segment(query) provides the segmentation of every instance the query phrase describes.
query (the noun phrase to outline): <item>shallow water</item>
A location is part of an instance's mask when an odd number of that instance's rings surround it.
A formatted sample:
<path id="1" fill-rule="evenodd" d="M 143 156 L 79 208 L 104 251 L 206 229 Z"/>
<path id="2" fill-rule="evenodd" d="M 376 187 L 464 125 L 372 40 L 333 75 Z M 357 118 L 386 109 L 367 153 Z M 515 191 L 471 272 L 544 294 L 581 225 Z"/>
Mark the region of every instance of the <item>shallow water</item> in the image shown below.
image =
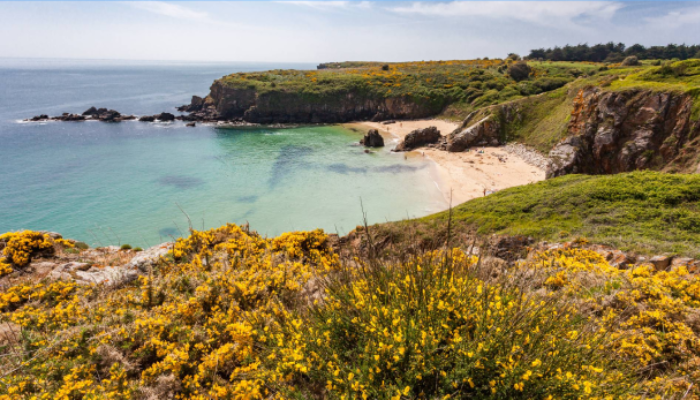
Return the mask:
<path id="1" fill-rule="evenodd" d="M 124 244 L 150 246 L 186 233 L 189 221 L 197 229 L 214 227 L 229 222 L 249 222 L 254 230 L 273 236 L 286 231 L 319 227 L 342 234 L 362 222 L 362 207 L 370 223 L 427 215 L 446 206 L 435 184 L 434 166 L 423 160 L 407 160 L 384 149 L 368 155 L 356 144 L 361 134 L 336 126 L 302 127 L 290 129 L 223 129 L 202 125 L 187 129 L 183 123 L 142 123 L 134 121 L 111 124 L 95 122 L 73 122 L 21 123 L 17 120 L 41 113 L 81 112 L 91 106 L 114 108 L 122 113 L 153 114 L 186 103 L 192 94 L 205 94 L 213 79 L 231 72 L 285 67 L 310 68 L 298 65 L 248 65 L 69 63 L 60 64 L 21 60 L 0 60 L 0 173 L 0 232 L 22 229 L 48 229 L 95 245 Z"/>

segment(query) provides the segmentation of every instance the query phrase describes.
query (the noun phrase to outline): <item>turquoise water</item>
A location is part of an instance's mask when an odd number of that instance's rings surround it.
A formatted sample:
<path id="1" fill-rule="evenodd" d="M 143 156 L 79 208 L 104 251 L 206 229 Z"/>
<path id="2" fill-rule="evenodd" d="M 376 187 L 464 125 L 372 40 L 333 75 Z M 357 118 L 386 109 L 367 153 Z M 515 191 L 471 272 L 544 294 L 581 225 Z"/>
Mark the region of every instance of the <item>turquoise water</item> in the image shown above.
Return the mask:
<path id="1" fill-rule="evenodd" d="M 435 184 L 435 168 L 423 159 L 408 159 L 384 149 L 367 155 L 356 143 L 361 134 L 338 126 L 301 127 L 290 129 L 222 129 L 211 126 L 185 127 L 183 123 L 150 123 L 128 122 L 109 124 L 95 122 L 73 123 L 20 123 L 16 120 L 42 112 L 81 111 L 92 104 L 138 114 L 172 111 L 172 107 L 184 103 L 191 94 L 203 94 L 214 77 L 245 68 L 238 66 L 115 66 L 85 67 L 81 65 L 47 69 L 4 67 L 0 65 L 0 92 L 20 94 L 11 102 L 4 96 L 0 104 L 0 138 L 0 232 L 22 229 L 46 229 L 96 245 L 123 244 L 150 246 L 186 233 L 189 219 L 196 229 L 215 227 L 227 222 L 250 223 L 252 229 L 271 236 L 287 231 L 320 227 L 330 232 L 344 233 L 362 222 L 362 205 L 371 223 L 426 215 L 446 207 Z M 53 97 L 55 103 L 39 110 L 33 99 L 47 104 Z M 51 90 L 36 91 L 40 83 L 56 86 Z M 114 76 L 119 76 L 120 87 L 112 88 Z M 29 82 L 24 90 L 17 76 Z"/>

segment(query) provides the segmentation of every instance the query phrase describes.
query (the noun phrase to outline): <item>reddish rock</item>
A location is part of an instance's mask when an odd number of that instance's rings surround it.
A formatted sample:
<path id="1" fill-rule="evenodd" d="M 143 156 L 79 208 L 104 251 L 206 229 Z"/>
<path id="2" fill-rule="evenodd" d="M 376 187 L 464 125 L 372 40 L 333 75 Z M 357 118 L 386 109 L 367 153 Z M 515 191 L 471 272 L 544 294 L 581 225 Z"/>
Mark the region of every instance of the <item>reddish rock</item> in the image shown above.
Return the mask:
<path id="1" fill-rule="evenodd" d="M 620 269 L 628 269 L 630 265 L 634 264 L 636 260 L 634 256 L 630 255 L 618 250 L 614 250 L 611 254 L 611 258 L 609 261 L 610 265 L 616 267 Z"/>

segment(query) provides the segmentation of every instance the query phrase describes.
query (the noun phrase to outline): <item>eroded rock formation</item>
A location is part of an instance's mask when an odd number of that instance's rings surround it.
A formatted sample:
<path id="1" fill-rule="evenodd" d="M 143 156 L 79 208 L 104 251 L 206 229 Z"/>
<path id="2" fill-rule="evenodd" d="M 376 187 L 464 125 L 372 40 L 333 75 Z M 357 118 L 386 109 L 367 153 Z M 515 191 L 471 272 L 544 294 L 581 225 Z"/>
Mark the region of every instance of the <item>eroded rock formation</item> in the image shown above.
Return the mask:
<path id="1" fill-rule="evenodd" d="M 643 169 L 661 169 L 678 156 L 683 145 L 698 135 L 700 124 L 691 120 L 692 98 L 686 94 L 671 92 L 656 92 L 647 90 L 607 91 L 598 88 L 581 89 L 574 100 L 573 109 L 565 138 L 553 148 L 550 154 L 550 164 L 547 169 L 547 178 L 573 173 L 598 174 L 610 174 Z"/>
<path id="2" fill-rule="evenodd" d="M 360 145 L 361 144 L 367 147 L 384 147 L 384 142 L 383 138 L 379 133 L 377 129 L 370 129 L 364 136 L 360 141 Z"/>
<path id="3" fill-rule="evenodd" d="M 431 144 L 438 143 L 442 137 L 440 132 L 436 127 L 432 126 L 424 129 L 417 129 L 409 133 L 393 150 L 397 152 L 405 151 L 409 151 L 416 148 Z"/>

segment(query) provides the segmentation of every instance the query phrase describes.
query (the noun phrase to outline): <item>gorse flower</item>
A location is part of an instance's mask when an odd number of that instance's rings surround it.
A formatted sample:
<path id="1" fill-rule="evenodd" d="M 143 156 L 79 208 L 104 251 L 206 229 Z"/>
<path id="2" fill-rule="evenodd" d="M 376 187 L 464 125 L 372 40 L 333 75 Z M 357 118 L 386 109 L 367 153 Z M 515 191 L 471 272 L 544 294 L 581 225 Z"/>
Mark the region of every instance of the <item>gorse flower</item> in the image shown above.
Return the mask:
<path id="1" fill-rule="evenodd" d="M 495 277 L 478 258 L 459 250 L 425 252 L 402 261 L 341 257 L 332 249 L 330 240 L 322 231 L 290 232 L 271 240 L 233 224 L 179 238 L 170 256 L 132 284 L 116 287 L 82 286 L 70 281 L 19 283 L 0 292 L 0 323 L 16 326 L 23 332 L 13 341 L 0 343 L 5 355 L 0 366 L 0 399 L 178 398 L 187 399 L 343 398 L 347 399 L 474 398 L 611 399 L 696 396 L 698 342 L 688 318 L 700 303 L 699 281 L 682 267 L 670 272 L 657 272 L 648 267 L 623 270 L 612 268 L 596 253 L 575 249 L 546 252 Z M 33 251 L 45 241 L 33 234 L 13 243 L 13 255 Z"/>

